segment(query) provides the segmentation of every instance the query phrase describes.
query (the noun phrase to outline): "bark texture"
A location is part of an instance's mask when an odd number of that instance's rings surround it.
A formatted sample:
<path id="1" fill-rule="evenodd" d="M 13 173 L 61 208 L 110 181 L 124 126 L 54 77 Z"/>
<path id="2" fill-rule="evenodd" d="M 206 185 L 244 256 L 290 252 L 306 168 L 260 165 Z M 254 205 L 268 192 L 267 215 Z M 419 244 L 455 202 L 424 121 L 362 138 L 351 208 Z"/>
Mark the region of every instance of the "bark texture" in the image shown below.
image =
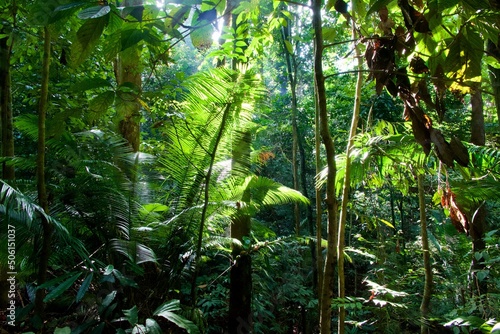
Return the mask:
<path id="1" fill-rule="evenodd" d="M 37 171 L 37 185 L 38 201 L 41 208 L 48 213 L 49 209 L 45 177 L 46 129 L 46 116 L 48 105 L 49 72 L 50 68 L 51 52 L 51 36 L 49 27 L 44 27 L 44 47 L 43 52 L 42 75 L 38 115 Z M 47 275 L 48 263 L 50 252 L 52 230 L 51 226 L 47 220 L 42 219 L 41 251 L 40 255 L 37 282 L 39 286 L 46 281 Z M 46 293 L 42 288 L 36 291 L 35 308 L 38 314 L 42 316 L 44 309 L 43 299 Z"/>
<path id="2" fill-rule="evenodd" d="M 2 153 L 2 157 L 6 158 L 10 158 L 14 157 L 14 147 L 13 124 L 12 103 L 11 84 L 10 60 L 12 47 L 8 43 L 8 37 L 0 39 L 0 82 L 1 86 L 0 91 L 1 126 Z M 5 180 L 14 180 L 15 176 L 14 166 L 5 161 L 2 164 L 2 178 Z M 4 33 L 3 28 L 0 32 Z"/>
<path id="3" fill-rule="evenodd" d="M 336 175 L 335 148 L 329 129 L 329 120 L 326 101 L 325 79 L 323 71 L 323 67 L 322 56 L 324 47 L 323 42 L 321 10 L 322 5 L 322 1 L 318 0 L 314 0 L 312 7 L 313 14 L 314 46 L 314 79 L 316 99 L 319 119 L 319 130 L 321 139 L 325 149 L 328 171 L 326 185 L 326 194 L 325 201 L 328 215 L 327 232 L 327 240 L 328 242 L 327 251 L 323 273 L 323 279 L 320 296 L 320 332 L 323 334 L 331 334 L 331 302 L 333 295 L 334 279 L 333 281 L 335 261 L 337 257 L 336 253 L 337 231 L 338 227 L 337 216 L 337 200 L 335 196 L 335 179 Z"/>
<path id="4" fill-rule="evenodd" d="M 344 259 L 345 237 L 345 229 L 347 218 L 347 208 L 349 200 L 351 169 L 351 154 L 358 125 L 361 99 L 361 90 L 363 82 L 361 55 L 358 44 L 355 47 L 356 57 L 358 60 L 358 72 L 355 91 L 355 97 L 349 137 L 346 152 L 346 160 L 345 175 L 342 194 L 342 201 L 340 219 L 339 224 L 337 250 L 338 272 L 338 290 L 339 298 L 345 298 L 345 282 Z M 340 334 L 345 332 L 345 318 L 346 314 L 344 306 L 339 308 L 338 327 L 338 333 Z M 356 33 L 353 29 L 353 41 L 355 38 Z"/>
<path id="5" fill-rule="evenodd" d="M 430 259 L 430 254 L 427 230 L 427 226 L 425 204 L 425 195 L 423 181 L 424 177 L 422 174 L 418 174 L 417 179 L 418 184 L 419 204 L 421 235 L 423 258 L 425 276 L 423 296 L 420 308 L 422 318 L 421 329 L 421 334 L 428 333 L 427 321 L 426 320 L 428 313 L 431 299 L 433 282 L 432 281 L 433 277 Z"/>

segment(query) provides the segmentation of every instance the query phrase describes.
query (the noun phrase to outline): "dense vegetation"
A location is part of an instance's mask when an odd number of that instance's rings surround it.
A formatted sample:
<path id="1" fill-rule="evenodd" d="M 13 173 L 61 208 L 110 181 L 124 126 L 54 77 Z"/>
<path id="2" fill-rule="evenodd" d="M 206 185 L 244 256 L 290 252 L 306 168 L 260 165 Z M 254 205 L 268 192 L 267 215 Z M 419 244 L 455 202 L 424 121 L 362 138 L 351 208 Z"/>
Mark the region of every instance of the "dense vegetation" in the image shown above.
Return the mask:
<path id="1" fill-rule="evenodd" d="M 0 3 L 0 105 L 1 109 L 0 252 L 0 319 L 4 333 L 487 333 L 500 332 L 500 40 L 500 3 L 496 0 L 378 0 L 324 1 L 164 0 L 80 1 L 68 0 L 11 0 Z"/>

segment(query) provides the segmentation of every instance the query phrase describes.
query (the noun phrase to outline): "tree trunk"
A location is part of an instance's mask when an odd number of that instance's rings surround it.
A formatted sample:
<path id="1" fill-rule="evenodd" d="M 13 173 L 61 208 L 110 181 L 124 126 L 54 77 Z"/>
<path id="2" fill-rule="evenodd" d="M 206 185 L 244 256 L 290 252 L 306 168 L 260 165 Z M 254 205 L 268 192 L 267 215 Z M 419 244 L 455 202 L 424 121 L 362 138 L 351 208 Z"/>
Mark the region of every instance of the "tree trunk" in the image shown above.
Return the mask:
<path id="1" fill-rule="evenodd" d="M 14 147 L 13 124 L 12 104 L 11 85 L 10 61 L 12 45 L 8 45 L 8 37 L 0 39 L 0 81 L 1 85 L 0 92 L 1 128 L 1 137 L 2 145 L 1 150 L 3 158 L 10 158 L 14 157 Z M 2 164 L 2 178 L 7 181 L 12 181 L 15 177 L 14 166 L 6 160 Z M 3 28 L 0 33 L 6 33 Z"/>
<path id="2" fill-rule="evenodd" d="M 297 115 L 297 99 L 296 90 L 297 70 L 293 55 L 290 52 L 286 46 L 286 42 L 290 42 L 289 37 L 291 33 L 291 20 L 287 20 L 287 25 L 282 28 L 283 50 L 287 66 L 287 71 L 291 94 L 291 110 L 292 132 L 292 166 L 293 188 L 298 191 L 299 191 L 298 150 L 298 138 Z M 293 204 L 294 210 L 294 223 L 296 236 L 299 236 L 300 232 L 300 212 L 299 203 Z"/>
<path id="3" fill-rule="evenodd" d="M 433 282 L 432 281 L 432 269 L 430 259 L 429 242 L 428 244 L 427 228 L 424 190 L 423 181 L 424 177 L 422 173 L 417 175 L 419 202 L 420 224 L 421 230 L 421 234 L 423 257 L 425 276 L 424 288 L 422 300 L 420 308 L 422 320 L 421 327 L 421 334 L 428 333 L 427 321 L 426 320 L 428 314 L 432 291 Z"/>
<path id="4" fill-rule="evenodd" d="M 345 229 L 347 217 L 347 207 L 349 200 L 351 168 L 351 160 L 350 156 L 354 143 L 359 118 L 361 97 L 361 91 L 363 80 L 361 56 L 358 44 L 355 45 L 356 58 L 358 61 L 358 73 L 355 91 L 355 97 L 351 124 L 346 152 L 346 159 L 345 176 L 343 186 L 341 211 L 340 216 L 337 249 L 338 273 L 338 290 L 339 298 L 345 298 L 345 282 L 344 259 L 345 237 Z M 341 334 L 345 332 L 345 307 L 339 307 L 338 328 L 338 333 Z M 353 41 L 356 37 L 356 33 L 353 28 Z"/>
<path id="5" fill-rule="evenodd" d="M 328 169 L 326 187 L 326 195 L 325 200 L 328 217 L 327 241 L 328 241 L 327 251 L 323 273 L 323 283 L 321 288 L 320 330 L 321 334 L 330 334 L 331 330 L 331 302 L 333 295 L 333 285 L 334 268 L 337 256 L 336 253 L 337 231 L 338 227 L 337 216 L 337 201 L 335 195 L 335 180 L 336 174 L 335 151 L 334 143 L 331 137 L 329 129 L 329 120 L 326 102 L 326 96 L 325 81 L 322 64 L 323 43 L 321 9 L 322 0 L 314 0 L 312 8 L 313 15 L 314 43 L 314 79 L 316 100 L 319 117 L 319 129 L 321 138 L 325 149 Z"/>
<path id="6" fill-rule="evenodd" d="M 48 106 L 48 92 L 50 64 L 51 42 L 51 37 L 49 27 L 44 27 L 44 43 L 41 86 L 38 115 L 37 173 L 37 183 L 38 201 L 41 208 L 48 213 L 48 203 L 45 176 L 45 152 L 46 146 L 45 130 L 46 114 Z M 42 218 L 42 243 L 39 262 L 37 284 L 40 285 L 46 281 L 51 242 L 52 228 L 48 221 Z M 46 293 L 42 288 L 36 291 L 35 306 L 36 312 L 42 316 L 44 307 L 43 300 Z"/>
<path id="7" fill-rule="evenodd" d="M 251 309 L 252 293 L 252 276 L 251 257 L 248 249 L 245 249 L 245 241 L 250 238 L 251 226 L 251 217 L 241 209 L 250 202 L 250 191 L 245 191 L 238 208 L 240 208 L 233 218 L 231 226 L 231 238 L 238 240 L 242 246 L 237 245 L 233 245 L 232 255 L 233 263 L 230 273 L 230 289 L 229 312 L 229 334 L 251 333 L 253 330 L 253 325 Z M 250 150 L 251 136 L 250 132 L 246 131 L 238 135 L 238 140 L 234 144 L 232 152 L 232 171 L 238 171 L 248 170 L 250 158 Z"/>
<path id="8" fill-rule="evenodd" d="M 322 195 L 321 189 L 315 186 L 315 193 L 316 225 L 316 259 L 317 263 L 316 265 L 318 276 L 318 307 L 321 311 L 321 295 L 323 283 L 323 263 L 322 240 L 322 203 L 321 199 Z M 315 154 L 316 176 L 320 173 L 322 168 L 320 152 L 321 152 L 321 138 L 319 128 L 319 116 L 318 107 L 316 103 L 315 112 Z"/>
<path id="9" fill-rule="evenodd" d="M 210 187 L 214 164 L 218 149 L 223 136 L 226 130 L 229 115 L 231 111 L 231 104 L 228 103 L 224 108 L 220 126 L 217 134 L 213 141 L 213 145 L 210 145 L 213 149 L 209 156 L 210 161 L 207 173 L 204 175 L 205 181 L 203 185 L 204 186 L 203 199 L 203 205 L 198 232 L 198 237 L 195 256 L 195 269 L 191 283 L 191 295 L 193 311 L 193 317 L 197 301 L 197 279 L 200 271 L 199 265 L 200 263 L 204 229 L 209 205 L 210 205 Z M 189 204 L 190 207 L 194 202 L 194 198 L 193 197 L 193 203 Z M 195 183 L 197 186 L 198 182 Z"/>
<path id="10" fill-rule="evenodd" d="M 500 126 L 500 69 L 495 68 L 492 66 L 488 65 L 488 69 L 491 86 L 493 92 L 496 109 L 497 117 Z M 500 61 L 500 47 L 490 40 L 488 40 L 487 45 L 487 53 L 497 58 L 498 61 Z"/>
<path id="11" fill-rule="evenodd" d="M 115 75 L 118 86 L 127 85 L 127 89 L 131 88 L 132 92 L 119 92 L 116 109 L 118 117 L 118 130 L 121 135 L 127 142 L 133 151 L 138 153 L 140 145 L 140 124 L 141 116 L 140 112 L 141 106 L 139 99 L 142 90 L 142 86 L 141 69 L 142 71 L 141 61 L 142 45 L 135 45 L 123 51 L 119 54 L 115 63 Z M 124 0 L 121 5 L 125 7 L 132 6 L 139 6 L 143 4 L 143 0 Z"/>
<path id="12" fill-rule="evenodd" d="M 483 258 L 476 258 L 475 253 L 481 253 L 485 248 L 484 236 L 487 228 L 485 217 L 486 217 L 486 208 L 482 205 L 478 205 L 472 209 L 470 216 L 472 217 L 470 225 L 470 234 L 472 241 L 471 283 L 471 289 L 473 294 L 480 295 L 487 293 L 487 285 L 485 280 L 479 280 L 477 276 L 477 272 L 484 269 Z M 476 145 L 481 146 L 485 146 L 485 129 L 482 96 L 479 83 L 478 87 L 474 87 L 471 91 L 471 107 L 472 111 L 471 128 L 471 142 Z"/>

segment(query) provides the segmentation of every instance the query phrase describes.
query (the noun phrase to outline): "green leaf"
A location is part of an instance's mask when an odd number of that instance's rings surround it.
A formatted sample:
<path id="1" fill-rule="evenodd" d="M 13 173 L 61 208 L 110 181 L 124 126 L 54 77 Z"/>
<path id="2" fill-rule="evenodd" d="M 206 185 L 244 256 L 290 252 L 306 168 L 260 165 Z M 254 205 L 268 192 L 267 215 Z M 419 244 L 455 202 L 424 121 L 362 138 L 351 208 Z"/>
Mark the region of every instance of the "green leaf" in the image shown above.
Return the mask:
<path id="1" fill-rule="evenodd" d="M 132 326 L 135 326 L 138 322 L 138 310 L 137 306 L 134 305 L 131 309 L 125 310 L 123 310 L 123 312 L 126 318 Z"/>
<path id="2" fill-rule="evenodd" d="M 82 283 L 79 289 L 76 297 L 76 301 L 77 303 L 80 302 L 88 290 L 92 281 L 93 277 L 93 272 L 89 273 Z"/>
<path id="3" fill-rule="evenodd" d="M 184 22 L 188 17 L 189 16 L 190 6 L 184 6 L 178 7 L 178 6 L 174 8 L 167 14 L 167 18 L 165 20 L 165 27 L 168 33 L 178 28 L 180 24 Z"/>
<path id="4" fill-rule="evenodd" d="M 489 270 L 482 270 L 477 272 L 477 277 L 479 281 L 483 281 L 487 276 L 488 278 L 489 273 Z"/>
<path id="5" fill-rule="evenodd" d="M 43 301 L 47 302 L 58 297 L 59 296 L 71 287 L 76 280 L 80 277 L 82 273 L 80 272 L 71 277 L 62 283 L 53 290 L 47 294 Z"/>
<path id="6" fill-rule="evenodd" d="M 54 330 L 53 334 L 70 334 L 71 332 L 71 328 L 69 327 L 64 327 L 62 328 L 56 327 Z"/>
<path id="7" fill-rule="evenodd" d="M 438 9 L 441 11 L 445 9 L 450 8 L 458 4 L 459 0 L 438 0 Z"/>
<path id="8" fill-rule="evenodd" d="M 146 320 L 146 324 L 145 322 L 147 333 L 150 334 L 162 334 L 162 330 L 158 323 L 153 319 L 149 318 L 147 319 Z"/>
<path id="9" fill-rule="evenodd" d="M 334 28 L 330 27 L 327 27 L 323 28 L 323 38 L 325 41 L 332 42 L 334 41 L 337 35 L 337 31 Z"/>
<path id="10" fill-rule="evenodd" d="M 104 16 L 99 18 L 86 20 L 80 28 L 77 33 L 77 39 L 73 44 L 71 50 L 71 58 L 70 56 L 71 63 L 74 67 L 78 66 L 88 57 L 95 47 L 99 39 L 102 34 L 108 18 Z"/>
<path id="11" fill-rule="evenodd" d="M 293 47 L 291 43 L 287 40 L 283 41 L 285 42 L 285 46 L 287 50 L 290 54 L 293 54 Z"/>
<path id="12" fill-rule="evenodd" d="M 54 9 L 55 12 L 68 10 L 85 6 L 89 4 L 87 1 L 76 1 L 78 2 L 74 2 L 67 4 L 61 5 Z"/>
<path id="13" fill-rule="evenodd" d="M 500 64 L 499 60 L 495 57 L 489 55 L 484 57 L 483 58 L 483 59 L 487 65 L 488 65 L 494 68 L 499 69 L 500 69 Z"/>
<path id="14" fill-rule="evenodd" d="M 123 31 L 121 34 L 121 51 L 122 51 L 130 47 L 137 45 L 144 38 L 144 34 L 142 30 L 138 29 L 130 29 Z"/>
<path id="15" fill-rule="evenodd" d="M 113 91 L 107 91 L 98 95 L 91 100 L 89 104 L 89 108 L 93 111 L 98 112 L 103 112 L 107 110 L 113 103 L 115 99 L 115 92 Z"/>
<path id="16" fill-rule="evenodd" d="M 213 42 L 213 37 L 212 37 L 214 30 L 213 26 L 211 24 L 207 24 L 205 25 L 195 29 L 191 34 L 190 36 L 193 46 L 199 50 L 203 50 L 207 49 L 211 47 Z M 206 21 L 202 21 L 205 22 L 206 24 Z"/>
<path id="17" fill-rule="evenodd" d="M 377 219 L 386 225 L 394 229 L 395 227 L 388 221 L 384 219 L 380 218 Z"/>
<path id="18" fill-rule="evenodd" d="M 102 302 L 102 303 L 99 308 L 99 313 L 103 313 L 101 312 L 106 308 L 110 306 L 111 302 L 115 299 L 117 292 L 118 291 L 114 290 L 106 296 Z"/>
<path id="19" fill-rule="evenodd" d="M 103 275 L 110 275 L 112 272 L 113 274 L 114 266 L 110 264 L 111 265 L 109 265 L 106 267 L 104 272 Z"/>
<path id="20" fill-rule="evenodd" d="M 110 6 L 106 5 L 104 6 L 94 6 L 83 10 L 78 13 L 78 18 L 86 20 L 89 19 L 99 18 L 108 14 L 111 10 Z"/>
<path id="21" fill-rule="evenodd" d="M 156 212 L 163 212 L 168 211 L 169 207 L 163 204 L 159 203 L 148 203 L 150 204 L 145 204 L 142 208 L 141 212 L 147 214 L 147 213 Z"/>
<path id="22" fill-rule="evenodd" d="M 72 88 L 72 90 L 76 92 L 80 92 L 94 89 L 104 87 L 112 87 L 112 85 L 108 80 L 97 77 L 93 77 L 95 78 L 87 78 L 82 80 L 75 84 Z"/>
<path id="23" fill-rule="evenodd" d="M 183 317 L 172 312 L 180 310 L 180 304 L 179 300 L 171 300 L 159 306 L 155 311 L 154 315 L 162 317 L 177 325 L 179 327 L 185 329 L 188 333 L 192 334 L 196 334 L 200 333 L 198 327 L 192 322 L 188 320 Z"/>
<path id="24" fill-rule="evenodd" d="M 382 8 L 385 6 L 386 6 L 393 0 L 378 0 L 374 3 L 372 4 L 366 15 L 367 17 L 371 14 L 377 12 Z"/>

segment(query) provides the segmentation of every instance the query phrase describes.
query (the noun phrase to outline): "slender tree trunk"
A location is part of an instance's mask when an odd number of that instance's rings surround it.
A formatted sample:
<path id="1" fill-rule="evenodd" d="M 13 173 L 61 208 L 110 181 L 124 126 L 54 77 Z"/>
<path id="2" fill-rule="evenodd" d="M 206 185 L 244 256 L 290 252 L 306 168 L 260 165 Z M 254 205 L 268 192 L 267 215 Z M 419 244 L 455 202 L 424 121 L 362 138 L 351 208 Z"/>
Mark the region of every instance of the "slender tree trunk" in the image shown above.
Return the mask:
<path id="1" fill-rule="evenodd" d="M 329 120 L 326 99 L 325 81 L 322 63 L 323 43 L 321 9 L 322 5 L 322 0 L 314 0 L 312 7 L 314 38 L 314 79 L 316 100 L 319 116 L 319 125 L 320 135 L 325 149 L 328 169 L 326 187 L 326 196 L 325 200 L 328 217 L 328 222 L 327 239 L 328 243 L 323 276 L 323 284 L 321 288 L 320 331 L 323 334 L 330 334 L 331 330 L 331 302 L 333 295 L 333 285 L 334 268 L 337 256 L 336 253 L 336 248 L 338 224 L 337 217 L 337 201 L 335 195 L 335 179 L 336 175 L 335 148 L 329 129 Z"/>
<path id="2" fill-rule="evenodd" d="M 356 58 L 358 62 L 357 66 L 359 71 L 357 77 L 353 113 L 346 152 L 346 160 L 345 175 L 343 187 L 341 211 L 340 215 L 337 250 L 338 272 L 338 288 L 339 298 L 345 298 L 345 280 L 344 259 L 345 237 L 345 229 L 347 217 L 347 208 L 349 200 L 351 168 L 351 157 L 350 157 L 353 146 L 359 119 L 361 96 L 361 90 L 363 82 L 361 55 L 358 44 L 355 45 Z M 338 333 L 341 334 L 345 331 L 345 307 L 339 307 L 338 329 Z M 353 39 L 356 39 L 356 33 L 353 28 Z"/>
<path id="3" fill-rule="evenodd" d="M 417 174 L 419 201 L 420 224 L 421 230 L 421 234 L 423 257 L 425 276 L 424 288 L 422 300 L 420 307 L 422 320 L 421 327 L 421 334 L 429 333 L 426 319 L 428 314 L 432 291 L 433 282 L 432 281 L 432 269 L 430 259 L 430 253 L 427 232 L 427 227 L 424 190 L 423 182 L 424 176 L 423 174 Z"/>
<path id="4" fill-rule="evenodd" d="M 239 205 L 240 210 L 236 213 L 231 225 L 231 238 L 238 240 L 244 246 L 233 245 L 232 258 L 233 256 L 233 263 L 230 273 L 230 289 L 229 312 L 229 334 L 251 333 L 253 330 L 253 325 L 251 309 L 252 293 L 252 283 L 251 266 L 252 260 L 248 250 L 244 248 L 245 240 L 250 237 L 251 227 L 251 217 L 241 209 L 250 202 L 250 191 L 245 191 Z M 240 134 L 237 142 L 233 144 L 232 161 L 232 171 L 241 171 L 248 170 L 250 158 L 250 150 L 251 136 L 250 132 L 246 131 Z"/>
<path id="5" fill-rule="evenodd" d="M 315 193 L 316 225 L 316 259 L 317 263 L 316 265 L 318 276 L 318 305 L 320 311 L 321 309 L 321 295 L 323 283 L 323 263 L 322 240 L 322 199 L 321 201 L 322 193 L 320 187 L 315 187 Z M 315 112 L 315 156 L 316 176 L 320 173 L 322 168 L 320 152 L 321 152 L 321 138 L 319 128 L 319 113 L 317 104 L 316 103 Z"/>
<path id="6" fill-rule="evenodd" d="M 487 285 L 485 280 L 479 280 L 477 276 L 477 272 L 484 269 L 483 258 L 476 258 L 475 253 L 481 253 L 485 248 L 484 236 L 487 230 L 486 219 L 486 210 L 484 205 L 478 205 L 472 209 L 471 215 L 470 234 L 472 241 L 472 248 L 471 277 L 471 289 L 473 294 L 480 295 L 487 293 Z M 485 146 L 485 130 L 482 95 L 480 89 L 480 83 L 479 87 L 475 87 L 471 92 L 471 107 L 472 111 L 471 128 L 471 142 L 476 145 L 481 146 Z"/>
<path id="7" fill-rule="evenodd" d="M 200 263 L 204 229 L 209 205 L 210 186 L 215 160 L 220 143 L 225 132 L 230 112 L 231 112 L 231 104 L 228 103 L 224 108 L 220 126 L 217 134 L 213 141 L 213 145 L 210 145 L 213 149 L 209 156 L 210 161 L 207 173 L 204 177 L 205 179 L 203 197 L 203 205 L 198 232 L 198 237 L 195 256 L 195 269 L 191 284 L 191 295 L 193 310 L 194 313 L 197 301 L 197 280 L 199 272 L 199 265 Z"/>
<path id="8" fill-rule="evenodd" d="M 44 42 L 41 86 L 38 115 L 38 125 L 37 180 L 38 201 L 41 208 L 48 213 L 48 202 L 45 177 L 45 155 L 46 145 L 45 130 L 46 114 L 48 106 L 48 94 L 51 46 L 51 36 L 49 26 L 44 27 Z M 38 276 L 37 282 L 39 286 L 46 281 L 51 242 L 52 228 L 48 221 L 42 218 L 42 243 L 39 261 Z M 43 289 L 39 289 L 36 293 L 35 306 L 36 310 L 39 315 L 43 314 L 44 305 L 43 300 L 45 293 Z"/>
<path id="9" fill-rule="evenodd" d="M 2 157 L 9 158 L 14 157 L 14 147 L 13 124 L 12 104 L 11 85 L 10 61 L 12 46 L 8 44 L 8 37 L 0 39 L 0 98 L 1 124 Z M 5 160 L 2 164 L 2 177 L 4 180 L 13 181 L 15 176 L 14 166 Z M 4 34 L 4 28 L 0 32 Z"/>
<path id="10" fill-rule="evenodd" d="M 142 89 L 142 82 L 141 73 L 142 69 L 141 62 L 142 45 L 135 45 L 123 51 L 119 54 L 115 63 L 115 75 L 118 86 L 125 84 L 131 86 L 133 93 L 128 93 L 122 92 L 118 94 L 118 100 L 116 108 L 118 117 L 118 131 L 130 146 L 133 152 L 138 152 L 140 145 L 140 122 L 141 116 L 140 112 L 141 106 L 139 99 Z M 121 6 L 139 6 L 143 4 L 143 0 L 124 0 Z"/>
<path id="11" fill-rule="evenodd" d="M 489 65 L 488 68 L 489 76 L 493 92 L 496 109 L 497 118 L 500 126 L 500 69 L 495 68 Z M 488 40 L 487 45 L 487 53 L 497 58 L 498 61 L 500 61 L 500 47 L 490 40 Z"/>
<path id="12" fill-rule="evenodd" d="M 287 66 L 287 71 L 291 94 L 291 110 L 292 132 L 292 165 L 293 187 L 295 190 L 299 191 L 299 181 L 298 148 L 298 138 L 297 115 L 297 99 L 296 90 L 297 70 L 295 64 L 294 57 L 290 52 L 286 46 L 286 42 L 290 42 L 289 37 L 291 33 L 291 20 L 287 20 L 288 24 L 282 28 L 283 50 Z M 299 203 L 294 203 L 294 219 L 295 233 L 298 237 L 300 233 L 300 214 Z"/>

